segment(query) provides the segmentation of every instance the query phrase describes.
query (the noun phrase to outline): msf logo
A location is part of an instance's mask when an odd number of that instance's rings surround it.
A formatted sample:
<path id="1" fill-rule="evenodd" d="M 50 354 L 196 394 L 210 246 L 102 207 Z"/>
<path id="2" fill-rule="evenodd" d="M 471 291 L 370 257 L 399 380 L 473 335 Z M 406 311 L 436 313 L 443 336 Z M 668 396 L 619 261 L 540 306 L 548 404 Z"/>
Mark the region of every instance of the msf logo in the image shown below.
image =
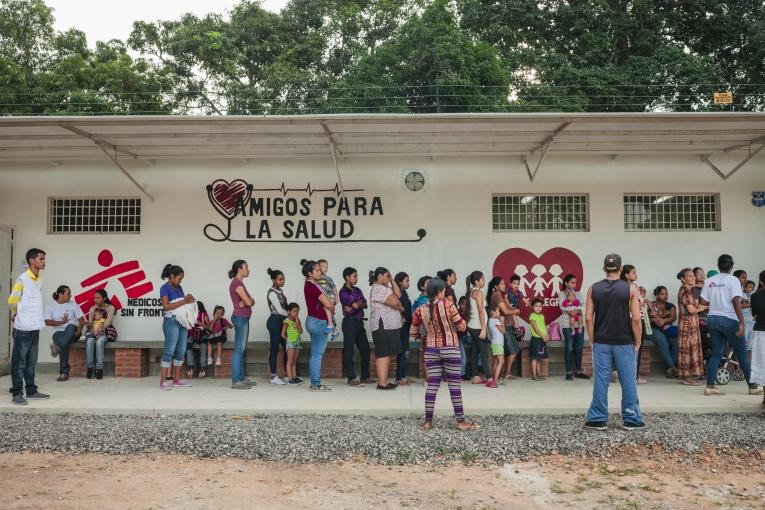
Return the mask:
<path id="1" fill-rule="evenodd" d="M 83 292 L 74 297 L 83 312 L 87 313 L 94 304 L 93 297 L 96 291 L 102 289 L 106 291 L 115 310 L 120 310 L 126 304 L 128 299 L 138 298 L 152 292 L 154 288 L 152 283 L 146 280 L 146 274 L 140 268 L 137 260 L 118 263 L 113 265 L 113 255 L 109 250 L 105 249 L 99 253 L 97 258 L 99 265 L 107 268 L 81 281 Z"/>

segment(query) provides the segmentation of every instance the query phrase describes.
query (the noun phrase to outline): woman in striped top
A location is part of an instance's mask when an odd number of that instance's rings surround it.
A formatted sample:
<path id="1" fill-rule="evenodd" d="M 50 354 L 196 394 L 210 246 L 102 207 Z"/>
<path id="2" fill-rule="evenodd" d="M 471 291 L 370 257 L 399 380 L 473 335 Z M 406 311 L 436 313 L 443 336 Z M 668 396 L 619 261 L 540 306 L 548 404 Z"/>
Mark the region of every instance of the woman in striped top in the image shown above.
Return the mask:
<path id="1" fill-rule="evenodd" d="M 422 427 L 425 431 L 431 429 L 436 396 L 443 375 L 448 384 L 458 430 L 465 431 L 478 429 L 477 425 L 465 420 L 460 386 L 461 380 L 461 360 L 458 331 L 464 332 L 467 324 L 460 316 L 454 304 L 445 298 L 445 282 L 437 277 L 429 281 L 426 290 L 429 302 L 413 312 L 410 336 L 414 338 L 422 338 L 427 381 L 427 388 L 425 398 L 425 421 Z M 425 337 L 421 337 L 420 326 L 424 327 Z"/>

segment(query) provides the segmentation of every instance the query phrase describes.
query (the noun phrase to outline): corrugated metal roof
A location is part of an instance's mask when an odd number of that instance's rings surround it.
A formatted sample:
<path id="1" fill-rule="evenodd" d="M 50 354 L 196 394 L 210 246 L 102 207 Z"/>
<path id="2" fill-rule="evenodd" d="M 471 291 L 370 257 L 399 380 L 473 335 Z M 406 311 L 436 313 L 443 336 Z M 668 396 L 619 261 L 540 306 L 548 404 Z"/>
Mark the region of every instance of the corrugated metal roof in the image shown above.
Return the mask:
<path id="1" fill-rule="evenodd" d="M 508 114 L 352 114 L 285 116 L 186 116 L 12 117 L 0 118 L 0 161 L 69 160 L 105 159 L 104 149 L 119 159 L 168 160 L 235 158 L 330 157 L 333 143 L 340 157 L 439 156 L 513 156 L 620 154 L 686 154 L 709 155 L 750 150 L 765 143 L 765 113 L 732 112 L 728 113 L 614 113 L 572 114 L 550 113 Z"/>

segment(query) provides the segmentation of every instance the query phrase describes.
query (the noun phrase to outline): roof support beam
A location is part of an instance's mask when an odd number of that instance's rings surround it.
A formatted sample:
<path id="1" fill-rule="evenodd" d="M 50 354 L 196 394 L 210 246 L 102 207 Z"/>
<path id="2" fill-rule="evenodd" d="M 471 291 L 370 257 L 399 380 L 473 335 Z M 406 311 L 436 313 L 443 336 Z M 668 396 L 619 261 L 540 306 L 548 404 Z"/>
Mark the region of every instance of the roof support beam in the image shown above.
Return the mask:
<path id="1" fill-rule="evenodd" d="M 571 121 L 563 123 L 549 136 L 542 141 L 539 146 L 533 149 L 528 155 L 523 157 L 522 160 L 528 175 L 530 182 L 533 182 L 543 162 L 550 147 L 554 141 L 557 135 L 571 125 Z M 537 150 L 541 151 L 539 159 L 533 172 L 532 172 L 528 163 L 528 157 L 532 156 Z"/>
<path id="2" fill-rule="evenodd" d="M 708 159 L 712 156 L 703 156 L 702 159 L 720 178 L 724 181 L 731 177 L 735 173 L 761 152 L 765 147 L 765 142 L 763 142 L 761 146 L 753 151 L 751 149 L 751 145 L 749 145 L 749 154 L 731 170 L 727 174 L 723 172 L 713 163 Z"/>
<path id="3" fill-rule="evenodd" d="M 93 135 L 73 126 L 68 123 L 61 123 L 60 127 L 92 141 L 109 159 L 150 201 L 154 202 L 154 197 L 122 166 L 118 160 L 118 154 L 122 154 L 137 160 L 136 155 L 98 138 Z M 114 154 L 110 153 L 112 150 Z"/>
<path id="4" fill-rule="evenodd" d="M 342 157 L 342 154 L 338 150 L 332 133 L 327 126 L 325 122 L 321 122 L 321 126 L 327 135 L 330 147 L 330 151 L 334 165 L 336 170 L 337 182 L 339 189 L 341 197 L 345 199 L 345 194 L 339 165 L 338 156 Z"/>

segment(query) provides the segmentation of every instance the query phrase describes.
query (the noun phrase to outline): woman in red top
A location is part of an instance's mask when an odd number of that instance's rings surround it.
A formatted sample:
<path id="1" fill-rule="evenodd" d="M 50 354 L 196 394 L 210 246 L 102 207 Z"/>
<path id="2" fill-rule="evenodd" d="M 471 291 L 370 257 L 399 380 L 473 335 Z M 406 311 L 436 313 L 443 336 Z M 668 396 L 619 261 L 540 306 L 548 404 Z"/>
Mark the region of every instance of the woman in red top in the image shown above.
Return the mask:
<path id="1" fill-rule="evenodd" d="M 304 291 L 307 316 L 305 323 L 305 330 L 309 333 L 311 340 L 309 368 L 311 382 L 309 390 L 314 391 L 331 391 L 330 387 L 321 384 L 320 375 L 322 359 L 328 340 L 327 336 L 328 318 L 327 311 L 334 313 L 335 304 L 331 302 L 320 286 L 318 282 L 322 275 L 319 265 L 316 261 L 301 260 L 302 273 L 305 278 Z"/>
<path id="2" fill-rule="evenodd" d="M 477 425 L 465 420 L 460 386 L 461 380 L 461 357 L 458 331 L 462 332 L 466 331 L 466 323 L 460 316 L 454 304 L 445 297 L 445 282 L 437 277 L 429 281 L 427 287 L 428 304 L 420 307 L 413 313 L 410 331 L 410 337 L 420 338 L 420 326 L 424 326 L 425 336 L 422 340 L 427 381 L 427 388 L 425 398 L 425 421 L 422 427 L 425 431 L 431 429 L 436 396 L 443 375 L 448 384 L 458 430 L 464 431 L 478 429 Z"/>

